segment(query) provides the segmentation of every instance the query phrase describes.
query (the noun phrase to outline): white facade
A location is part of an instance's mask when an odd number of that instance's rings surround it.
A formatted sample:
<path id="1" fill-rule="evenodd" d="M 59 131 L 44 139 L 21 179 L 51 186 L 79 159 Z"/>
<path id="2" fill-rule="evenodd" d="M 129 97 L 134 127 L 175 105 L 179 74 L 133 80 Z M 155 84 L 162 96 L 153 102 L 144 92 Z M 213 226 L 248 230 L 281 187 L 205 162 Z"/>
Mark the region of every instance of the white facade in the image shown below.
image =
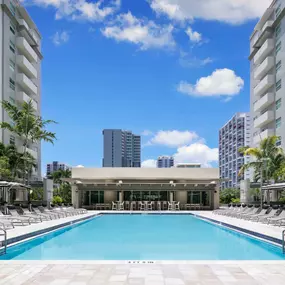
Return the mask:
<path id="1" fill-rule="evenodd" d="M 0 34 L 1 42 L 0 51 L 1 49 L 0 65 L 2 69 L 0 77 L 0 85 L 1 101 L 5 100 L 15 105 L 20 106 L 22 102 L 32 100 L 33 105 L 38 115 L 41 115 L 41 62 L 42 58 L 41 51 L 41 36 L 37 28 L 25 9 L 17 0 L 1 0 L 1 14 L 0 18 L 1 24 Z M 29 143 L 28 150 L 37 160 L 37 170 L 33 172 L 31 180 L 41 180 L 41 144 Z M 21 152 L 22 148 L 22 141 L 16 136 L 5 130 L 0 130 L 0 140 L 5 144 L 15 144 Z M 12 121 L 3 109 L 0 116 L 0 122 L 6 121 L 12 123 Z"/>
<path id="2" fill-rule="evenodd" d="M 219 167 L 221 183 L 221 189 L 230 188 L 239 188 L 240 181 L 244 179 L 251 179 L 251 171 L 247 170 L 244 174 L 239 176 L 239 171 L 242 165 L 250 161 L 250 157 L 245 157 L 238 151 L 242 147 L 250 145 L 250 113 L 237 113 L 220 129 L 219 134 Z"/>
<path id="3" fill-rule="evenodd" d="M 285 71 L 285 21 L 284 17 L 285 13 L 285 0 L 277 0 L 272 2 L 271 6 L 267 9 L 255 28 L 250 40 L 250 54 L 251 84 L 251 97 L 250 101 L 251 107 L 251 146 L 257 146 L 261 140 L 269 136 L 276 135 L 281 137 L 277 144 L 285 148 L 285 81 L 284 77 Z"/>
<path id="4" fill-rule="evenodd" d="M 171 156 L 159 156 L 157 160 L 157 168 L 170 168 L 174 166 L 174 158 Z"/>
<path id="5" fill-rule="evenodd" d="M 46 175 L 48 176 L 52 174 L 52 173 L 56 171 L 61 170 L 65 171 L 66 170 L 71 169 L 71 167 L 64 163 L 62 162 L 54 161 L 51 163 L 47 164 L 46 171 Z"/>

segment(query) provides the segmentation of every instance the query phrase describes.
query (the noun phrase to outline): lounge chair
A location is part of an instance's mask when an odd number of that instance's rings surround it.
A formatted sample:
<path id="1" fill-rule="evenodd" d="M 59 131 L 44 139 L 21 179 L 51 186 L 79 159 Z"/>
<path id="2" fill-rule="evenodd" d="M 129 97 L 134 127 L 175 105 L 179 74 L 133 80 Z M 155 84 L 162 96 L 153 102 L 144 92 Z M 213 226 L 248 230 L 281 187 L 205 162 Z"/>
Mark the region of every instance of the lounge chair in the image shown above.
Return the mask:
<path id="1" fill-rule="evenodd" d="M 112 201 L 112 210 L 117 210 L 117 204 Z"/>
<path id="2" fill-rule="evenodd" d="M 64 217 L 65 217 L 65 214 L 61 213 L 57 211 L 55 212 L 46 208 L 47 207 L 39 206 L 38 208 L 42 213 L 54 215 L 59 218 Z"/>
<path id="3" fill-rule="evenodd" d="M 9 212 L 11 215 L 12 216 L 16 218 L 26 219 L 27 220 L 31 223 L 35 223 L 43 221 L 38 217 L 30 215 L 20 215 L 17 211 L 16 209 L 9 209 L 8 207 Z"/>
<path id="4" fill-rule="evenodd" d="M 237 211 L 231 212 L 225 215 L 232 217 L 235 217 L 241 214 L 243 214 L 247 212 L 249 208 L 247 207 L 241 207 L 236 210 Z"/>
<path id="5" fill-rule="evenodd" d="M 228 215 L 232 213 L 238 212 L 239 208 L 237 207 L 231 207 L 227 210 L 221 210 L 223 211 L 216 213 L 219 215 Z"/>
<path id="6" fill-rule="evenodd" d="M 30 219 L 25 218 L 12 216 L 11 214 L 7 215 L 4 215 L 0 210 L 0 219 L 3 220 L 7 220 L 11 221 L 15 224 L 17 223 L 23 225 L 24 227 L 25 223 L 29 225 L 30 224 L 32 223 L 28 220 Z"/>
<path id="7" fill-rule="evenodd" d="M 119 210 L 124 210 L 124 202 L 123 202 L 119 204 Z"/>
<path id="8" fill-rule="evenodd" d="M 153 202 L 148 202 L 147 205 L 147 209 L 148 211 L 152 211 L 153 209 Z"/>
<path id="9" fill-rule="evenodd" d="M 257 214 L 251 215 L 245 218 L 245 219 L 252 220 L 258 219 L 258 218 L 263 216 L 267 214 L 266 213 L 270 211 L 270 209 L 266 208 L 268 209 L 263 209 Z"/>
<path id="10" fill-rule="evenodd" d="M 271 218 L 276 217 L 279 213 L 278 214 L 279 209 L 272 209 L 269 213 L 261 217 L 258 217 L 256 221 L 258 222 L 265 223 L 266 223 L 269 218 Z"/>
<path id="11" fill-rule="evenodd" d="M 131 211 L 136 210 L 136 202 L 134 201 L 132 201 L 130 207 L 130 209 Z"/>
<path id="12" fill-rule="evenodd" d="M 173 203 L 172 202 L 168 202 L 168 210 L 171 211 L 173 210 Z"/>
<path id="13" fill-rule="evenodd" d="M 49 216 L 37 213 L 34 211 L 35 212 L 31 212 L 26 208 L 20 208 L 22 211 L 24 216 L 29 216 L 34 217 L 32 216 L 38 217 L 41 221 L 46 220 L 51 220 L 51 217 Z"/>
<path id="14" fill-rule="evenodd" d="M 51 214 L 46 213 L 48 214 L 43 213 L 36 207 L 32 207 L 32 210 L 38 215 L 45 217 L 47 217 L 47 219 L 52 220 L 54 217 L 55 219 L 58 218 L 58 215 L 53 215 L 50 213 Z"/>
<path id="15" fill-rule="evenodd" d="M 174 203 L 176 204 L 174 206 L 175 210 L 180 210 L 180 202 L 176 202 L 178 203 Z"/>
<path id="16" fill-rule="evenodd" d="M 145 207 L 145 203 L 143 202 L 139 202 L 139 210 L 142 211 L 146 209 Z"/>
<path id="17" fill-rule="evenodd" d="M 258 214 L 261 210 L 262 209 L 258 208 L 252 207 L 252 210 L 250 212 L 243 214 L 238 215 L 237 218 L 246 219 L 250 217 L 251 216 Z"/>
<path id="18" fill-rule="evenodd" d="M 280 226 L 282 224 L 282 220 L 284 220 L 285 218 L 285 210 L 283 210 L 278 216 L 270 218 L 267 219 L 267 223 L 270 224 L 277 225 L 279 222 Z"/>
<path id="19" fill-rule="evenodd" d="M 4 229 L 4 230 L 8 228 L 12 228 L 10 227 L 14 228 L 14 224 L 12 220 L 5 219 L 1 219 L 0 217 L 0 227 Z"/>

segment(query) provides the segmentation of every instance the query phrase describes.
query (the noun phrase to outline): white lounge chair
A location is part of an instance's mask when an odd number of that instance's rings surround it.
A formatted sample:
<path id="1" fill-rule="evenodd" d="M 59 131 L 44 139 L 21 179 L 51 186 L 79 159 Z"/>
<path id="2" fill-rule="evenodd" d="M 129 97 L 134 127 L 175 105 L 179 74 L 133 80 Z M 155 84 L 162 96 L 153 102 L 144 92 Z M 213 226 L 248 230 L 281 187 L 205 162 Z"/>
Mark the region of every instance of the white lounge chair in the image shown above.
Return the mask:
<path id="1" fill-rule="evenodd" d="M 278 216 L 270 218 L 267 219 L 268 224 L 271 224 L 275 225 L 280 224 L 280 225 L 282 224 L 282 220 L 284 220 L 285 218 L 285 210 L 283 210 Z"/>
<path id="2" fill-rule="evenodd" d="M 257 218 L 257 222 L 266 223 L 268 222 L 266 221 L 270 218 L 277 217 L 277 212 L 280 210 L 276 209 L 272 209 L 269 213 L 261 217 L 259 217 Z"/>
<path id="3" fill-rule="evenodd" d="M 238 216 L 238 218 L 245 219 L 249 218 L 251 216 L 258 214 L 261 210 L 262 209 L 258 208 L 253 207 L 253 210 L 248 213 L 242 214 Z"/>
<path id="4" fill-rule="evenodd" d="M 175 210 L 180 210 L 180 202 L 176 202 L 178 203 L 175 203 Z"/>
<path id="5" fill-rule="evenodd" d="M 173 210 L 173 202 L 168 202 L 168 210 L 171 211 Z"/>
<path id="6" fill-rule="evenodd" d="M 112 201 L 112 210 L 117 210 L 117 203 L 116 203 Z"/>
<path id="7" fill-rule="evenodd" d="M 258 219 L 258 217 L 261 217 L 267 214 L 265 213 L 268 212 L 268 209 L 263 209 L 257 214 L 255 214 L 247 217 L 244 219 L 253 220 Z"/>
<path id="8" fill-rule="evenodd" d="M 121 202 L 119 206 L 119 210 L 124 210 L 124 202 Z"/>
<path id="9" fill-rule="evenodd" d="M 14 224 L 12 220 L 5 219 L 1 219 L 0 217 L 0 227 L 4 229 L 4 230 L 10 228 L 14 228 Z"/>

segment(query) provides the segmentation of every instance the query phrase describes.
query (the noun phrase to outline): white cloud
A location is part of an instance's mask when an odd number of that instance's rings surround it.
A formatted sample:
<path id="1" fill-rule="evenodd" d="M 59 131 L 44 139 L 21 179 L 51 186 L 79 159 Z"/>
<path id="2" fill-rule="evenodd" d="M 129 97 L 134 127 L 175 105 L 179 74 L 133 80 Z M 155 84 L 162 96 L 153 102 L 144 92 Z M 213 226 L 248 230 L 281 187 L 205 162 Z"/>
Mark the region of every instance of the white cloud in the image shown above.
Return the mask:
<path id="1" fill-rule="evenodd" d="M 63 31 L 61 32 L 56 32 L 51 38 L 54 44 L 58 46 L 63 44 L 67 42 L 68 42 L 70 37 L 68 32 L 67 31 Z"/>
<path id="2" fill-rule="evenodd" d="M 171 19 L 182 21 L 188 20 L 192 20 L 196 18 L 206 20 L 215 20 L 232 24 L 241 24 L 249 20 L 259 18 L 269 6 L 273 0 L 147 0 L 151 3 L 151 8 L 159 14 L 166 14 Z"/>
<path id="3" fill-rule="evenodd" d="M 108 25 L 101 30 L 104 36 L 108 38 L 112 38 L 119 42 L 123 41 L 132 43 L 137 45 L 143 50 L 151 48 L 171 48 L 175 46 L 175 42 L 172 35 L 173 27 L 172 25 L 160 26 L 151 21 L 143 19 L 139 19 L 132 15 L 130 11 L 127 13 L 118 15 L 115 21 L 110 22 Z"/>
<path id="4" fill-rule="evenodd" d="M 175 147 L 184 145 L 189 143 L 193 141 L 194 140 L 199 138 L 197 134 L 194 132 L 188 131 L 184 131 L 172 130 L 170 131 L 160 131 L 155 134 L 153 138 L 151 138 L 147 144 L 148 145 L 162 145 L 170 147 Z"/>
<path id="5" fill-rule="evenodd" d="M 113 14 L 117 11 L 121 4 L 121 0 L 112 0 L 108 2 L 110 3 L 105 5 L 105 2 L 101 0 L 97 0 L 92 2 L 84 0 L 24 0 L 24 3 L 36 5 L 46 7 L 53 7 L 55 10 L 55 18 L 60 19 L 64 17 L 67 17 L 73 20 L 79 20 L 77 19 L 92 21 L 102 21 L 108 16 Z"/>
<path id="6" fill-rule="evenodd" d="M 156 168 L 156 160 L 150 159 L 143 161 L 141 165 L 142 168 Z"/>
<path id="7" fill-rule="evenodd" d="M 202 38 L 202 34 L 201 34 L 196 31 L 192 31 L 194 30 L 190 27 L 188 27 L 186 31 L 185 31 L 187 35 L 188 35 L 191 42 L 197 43 L 201 42 Z"/>
<path id="8" fill-rule="evenodd" d="M 191 54 L 181 51 L 180 52 L 180 56 L 178 61 L 181 66 L 185 68 L 203 67 L 204 66 L 213 62 L 213 59 L 209 57 L 202 59 L 196 57 Z"/>
<path id="9" fill-rule="evenodd" d="M 197 142 L 189 145 L 183 146 L 178 148 L 176 153 L 174 155 L 175 163 L 189 162 L 190 163 L 200 163 L 205 167 L 212 167 L 212 163 L 216 163 L 218 160 L 218 148 L 211 148 L 205 144 L 201 142 Z"/>
<path id="10" fill-rule="evenodd" d="M 207 77 L 203 77 L 197 80 L 196 84 L 192 84 L 182 81 L 180 83 L 177 89 L 180 92 L 192 96 L 201 97 L 220 96 L 224 96 L 231 97 L 240 93 L 244 85 L 244 82 L 242 78 L 237 76 L 233 70 L 228 69 L 218 69 L 214 71 L 211 75 Z"/>

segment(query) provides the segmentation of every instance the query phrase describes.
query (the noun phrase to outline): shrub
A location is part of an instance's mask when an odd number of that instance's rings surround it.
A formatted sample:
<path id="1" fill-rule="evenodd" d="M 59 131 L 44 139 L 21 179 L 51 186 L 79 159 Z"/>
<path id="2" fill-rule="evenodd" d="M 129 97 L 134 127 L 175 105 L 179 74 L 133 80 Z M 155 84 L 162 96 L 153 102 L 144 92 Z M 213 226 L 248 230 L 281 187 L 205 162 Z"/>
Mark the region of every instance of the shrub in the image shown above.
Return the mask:
<path id="1" fill-rule="evenodd" d="M 59 196 L 54 196 L 53 199 L 53 204 L 61 204 L 63 201 L 61 197 Z"/>

